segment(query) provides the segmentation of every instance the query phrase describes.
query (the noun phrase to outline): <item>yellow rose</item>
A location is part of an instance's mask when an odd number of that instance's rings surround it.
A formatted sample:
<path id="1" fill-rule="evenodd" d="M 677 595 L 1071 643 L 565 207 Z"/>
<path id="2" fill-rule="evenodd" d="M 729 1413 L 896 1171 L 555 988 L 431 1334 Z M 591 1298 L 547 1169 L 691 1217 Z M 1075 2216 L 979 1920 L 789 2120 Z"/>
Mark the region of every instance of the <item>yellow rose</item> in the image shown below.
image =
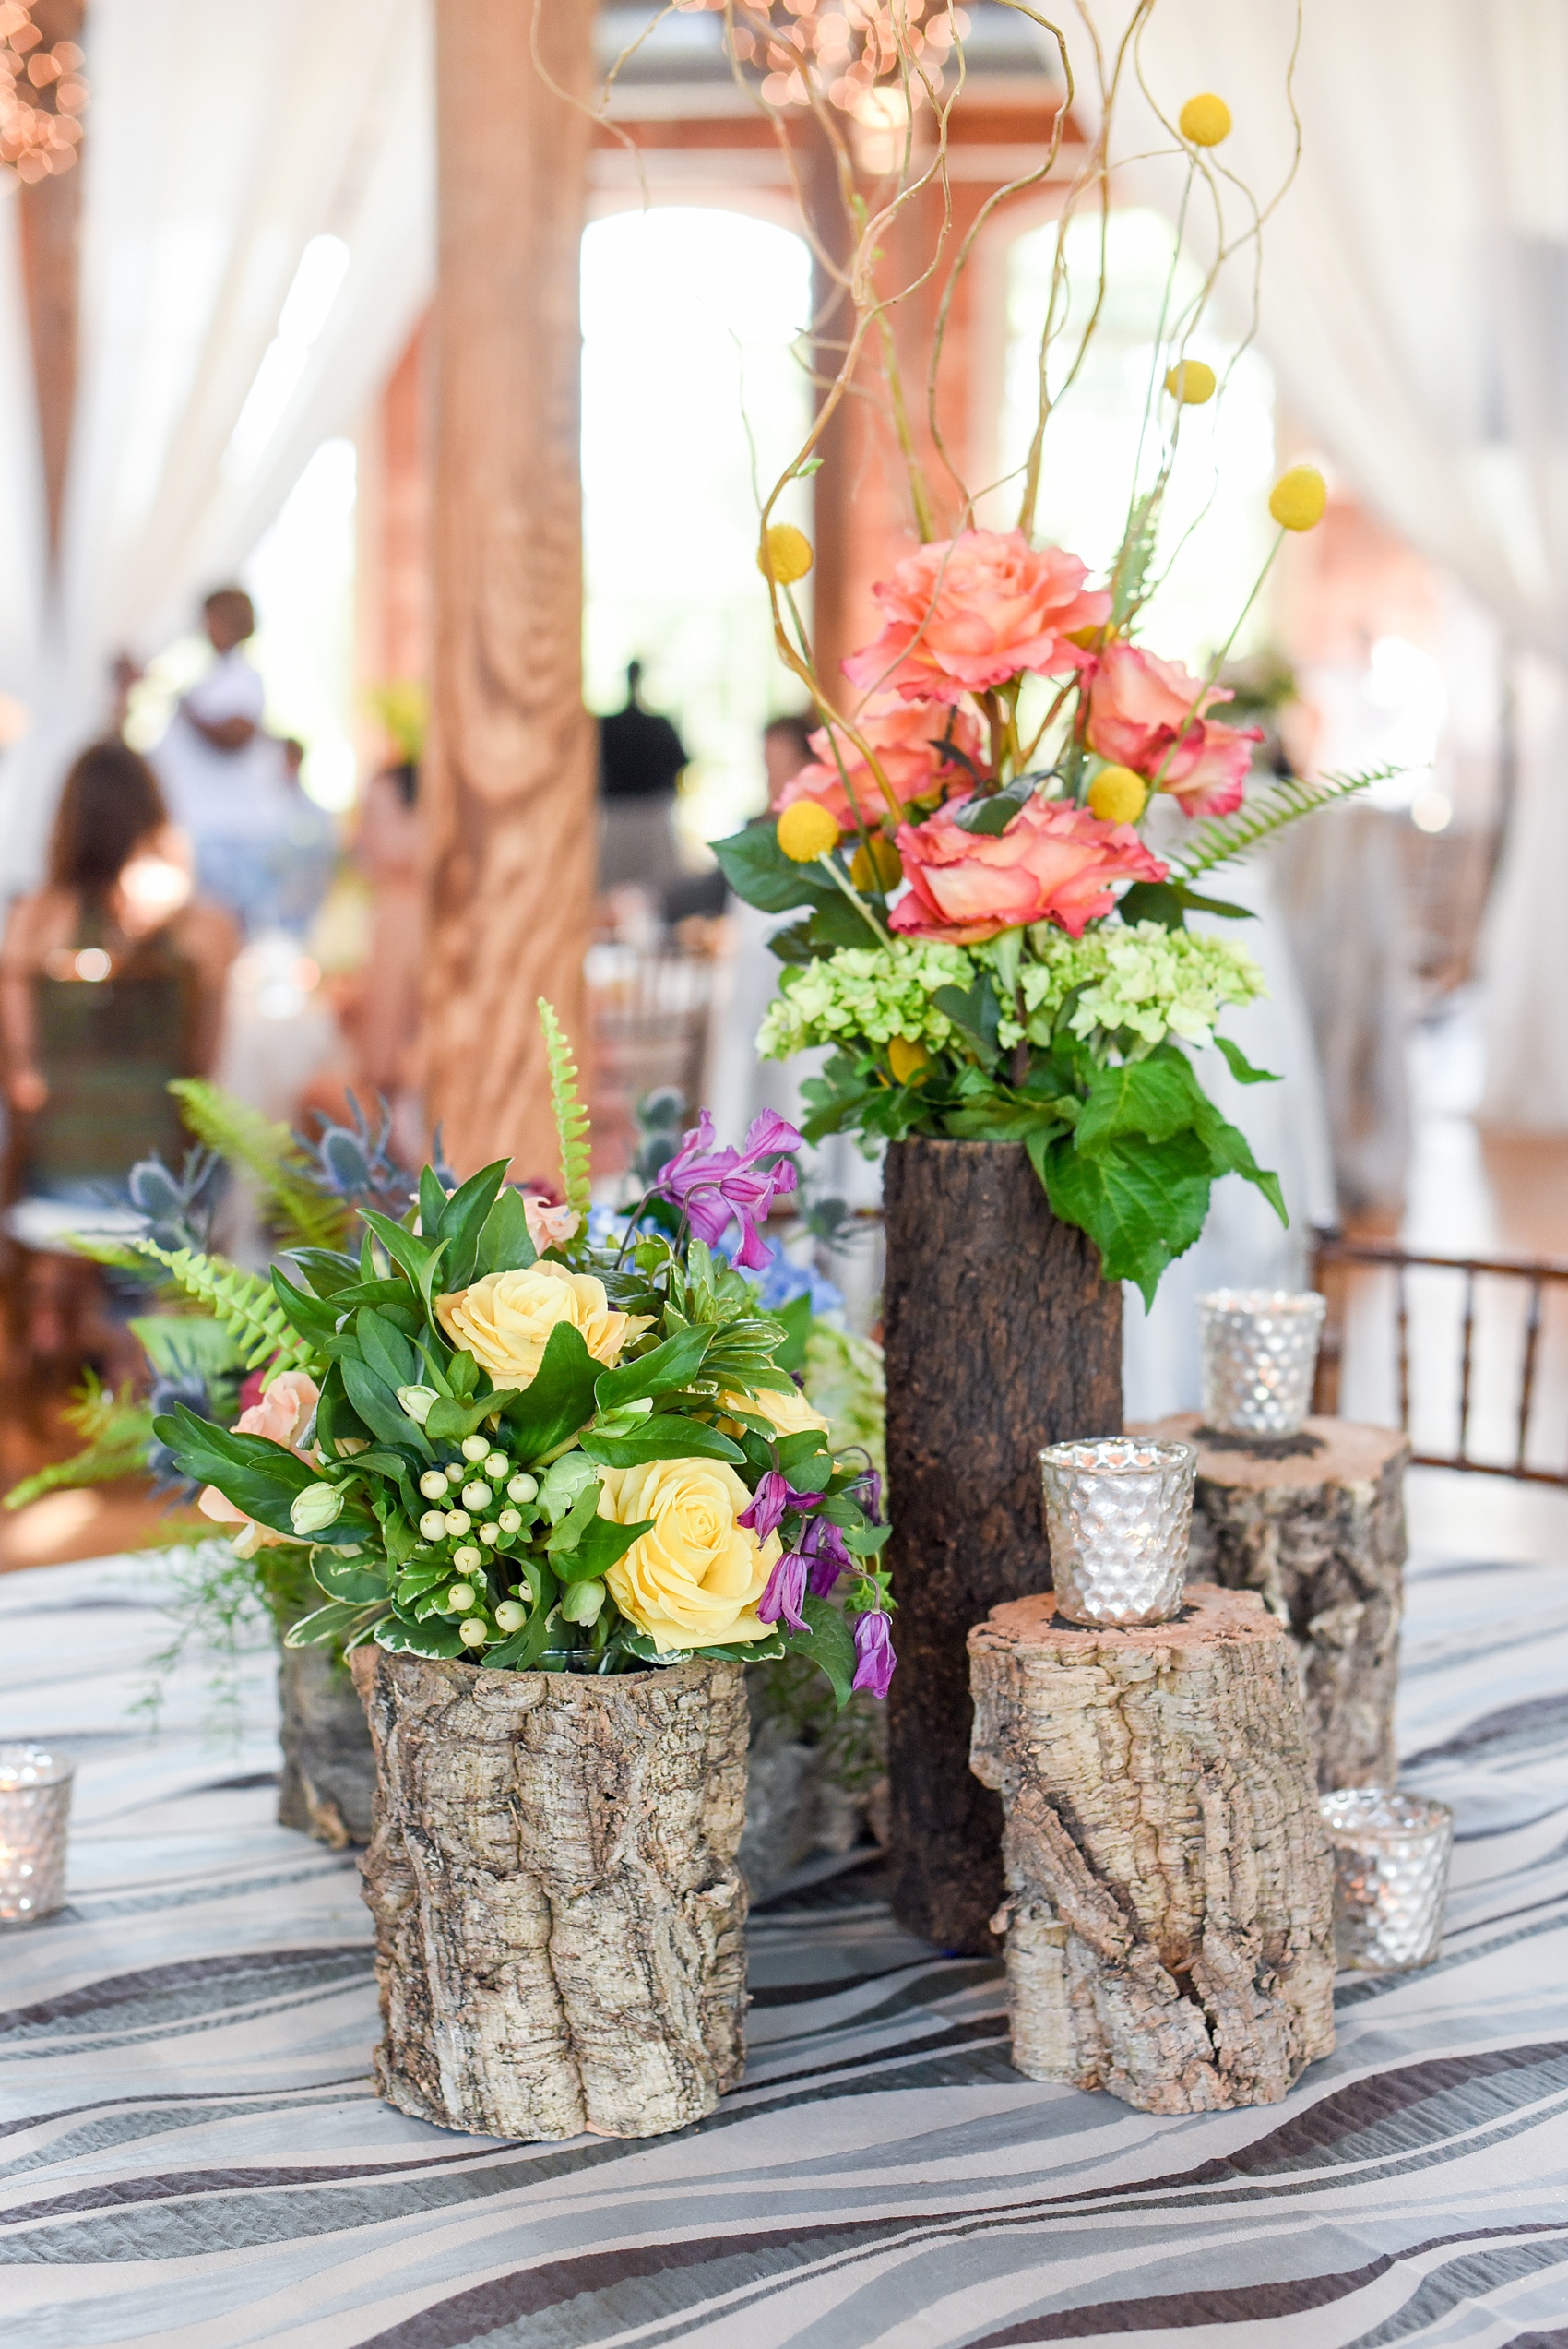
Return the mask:
<path id="1" fill-rule="evenodd" d="M 750 1506 L 752 1495 L 730 1464 L 705 1457 L 650 1461 L 630 1469 L 601 1470 L 599 1515 L 622 1525 L 652 1520 L 652 1528 L 605 1575 L 611 1593 L 624 1615 L 653 1639 L 659 1652 L 768 1638 L 773 1627 L 760 1621 L 755 1609 L 782 1548 L 777 1532 L 763 1542 L 736 1520 Z"/>
<path id="2" fill-rule="evenodd" d="M 602 1282 L 553 1262 L 542 1260 L 532 1267 L 487 1275 L 466 1289 L 436 1297 L 434 1310 L 451 1342 L 472 1354 L 500 1390 L 527 1388 L 537 1375 L 552 1330 L 564 1322 L 578 1329 L 591 1356 L 609 1366 L 616 1363 L 625 1346 L 652 1324 L 649 1317 L 631 1316 L 610 1307 Z"/>
<path id="3" fill-rule="evenodd" d="M 729 1391 L 719 1396 L 719 1406 L 767 1421 L 780 1437 L 811 1430 L 826 1432 L 829 1422 L 812 1407 L 800 1389 L 792 1388 L 790 1393 L 764 1389 L 753 1397 Z M 737 1422 L 719 1422 L 722 1431 L 732 1434 L 739 1432 Z"/>

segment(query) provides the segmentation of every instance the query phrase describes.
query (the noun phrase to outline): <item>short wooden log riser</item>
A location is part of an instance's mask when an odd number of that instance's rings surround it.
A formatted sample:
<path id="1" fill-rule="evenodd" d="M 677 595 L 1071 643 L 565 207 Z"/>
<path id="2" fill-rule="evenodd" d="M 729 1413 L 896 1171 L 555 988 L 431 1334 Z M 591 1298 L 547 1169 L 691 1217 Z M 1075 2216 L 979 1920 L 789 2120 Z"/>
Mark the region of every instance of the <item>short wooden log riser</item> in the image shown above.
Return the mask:
<path id="1" fill-rule="evenodd" d="M 375 1758 L 359 1691 L 346 1668 L 325 1649 L 283 1649 L 279 1665 L 280 1739 L 283 1759 L 278 1813 L 279 1824 L 308 1834 L 334 1849 L 367 1845 L 371 1832 L 375 1778 Z"/>
<path id="2" fill-rule="evenodd" d="M 1055 1627 L 1051 1595 L 999 1608 L 969 1638 L 975 1699 L 974 1770 L 1001 1796 L 1006 1814 L 1006 1959 L 1015 2064 L 1028 2076 L 1110 2092 L 1143 2111 L 1182 2113 L 1274 2103 L 1334 2044 L 1332 1876 L 1290 1641 L 1254 1595 L 1190 1586 L 1186 1614 L 1175 1624 L 1113 1633 Z"/>
<path id="3" fill-rule="evenodd" d="M 1082 1233 L 1055 1220 L 1022 1145 L 912 1139 L 889 1148 L 885 1176 L 886 1260 L 884 1296 L 892 1577 L 898 1660 L 888 1703 L 890 1816 L 895 1861 L 894 1913 L 907 1928 L 949 1950 L 990 1955 L 999 1946 L 989 1923 L 1003 1891 L 1000 1804 L 968 1770 L 972 1712 L 964 1640 L 993 1605 L 1050 1586 L 1037 1451 L 1056 1439 L 1121 1432 L 1121 1289 L 1100 1279 L 1098 1253 Z"/>
<path id="4" fill-rule="evenodd" d="M 502 1673 L 369 1650 L 353 1657 L 379 1762 L 374 1831 L 362 1866 L 365 1897 L 374 1917 L 384 2036 L 374 2057 L 379 2093 L 401 2109 L 450 2128 L 536 2140 L 595 2132 L 637 2138 L 676 2129 L 710 2113 L 743 2067 L 745 1889 L 734 1864 L 742 1825 L 748 1719 L 740 1665 L 715 1663 L 608 1678 Z"/>

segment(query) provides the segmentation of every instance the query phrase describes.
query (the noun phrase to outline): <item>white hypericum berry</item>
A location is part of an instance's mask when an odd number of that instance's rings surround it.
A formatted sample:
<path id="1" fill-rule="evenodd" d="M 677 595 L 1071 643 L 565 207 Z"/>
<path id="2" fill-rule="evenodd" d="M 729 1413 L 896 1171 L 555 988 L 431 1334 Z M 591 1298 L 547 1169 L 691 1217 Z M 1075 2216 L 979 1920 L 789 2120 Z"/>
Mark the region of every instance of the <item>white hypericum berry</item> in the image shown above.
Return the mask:
<path id="1" fill-rule="evenodd" d="M 445 1513 L 444 1520 L 446 1532 L 455 1537 L 466 1534 L 470 1529 L 472 1520 L 469 1515 L 462 1509 L 451 1509 Z"/>
<path id="2" fill-rule="evenodd" d="M 474 1571 L 482 1565 L 482 1557 L 479 1549 L 470 1544 L 463 1544 L 453 1552 L 453 1565 L 458 1571 L 465 1574 Z"/>
<path id="3" fill-rule="evenodd" d="M 445 1513 L 439 1510 L 431 1510 L 423 1514 L 419 1520 L 419 1531 L 425 1541 L 437 1541 L 443 1538 L 446 1531 L 446 1521 Z"/>
<path id="4" fill-rule="evenodd" d="M 521 1473 L 509 1480 L 505 1490 L 510 1500 L 518 1503 L 530 1502 L 537 1497 L 539 1488 L 538 1480 L 530 1474 Z"/>
<path id="5" fill-rule="evenodd" d="M 465 1485 L 461 1495 L 463 1505 L 471 1511 L 479 1512 L 490 1505 L 493 1497 L 491 1487 L 481 1481 L 477 1480 Z"/>
<path id="6" fill-rule="evenodd" d="M 445 1499 L 447 1492 L 447 1482 L 444 1473 L 436 1468 L 425 1472 L 420 1478 L 419 1488 L 422 1496 L 431 1500 Z"/>
<path id="7" fill-rule="evenodd" d="M 446 1606 L 449 1612 L 461 1613 L 473 1607 L 476 1595 L 472 1586 L 465 1582 L 458 1582 L 450 1587 L 446 1594 Z"/>
<path id="8" fill-rule="evenodd" d="M 484 1461 L 483 1473 L 493 1485 L 505 1477 L 510 1463 L 503 1453 L 493 1450 Z"/>
<path id="9" fill-rule="evenodd" d="M 447 1465 L 444 1473 L 448 1483 L 454 1485 L 462 1484 L 468 1471 L 462 1463 L 455 1462 Z"/>
<path id="10" fill-rule="evenodd" d="M 481 1620 L 469 1616 L 459 1625 L 459 1637 L 466 1645 L 476 1647 L 484 1644 L 490 1636 L 488 1627 Z"/>
<path id="11" fill-rule="evenodd" d="M 495 1620 L 498 1628 L 508 1636 L 521 1628 L 527 1618 L 527 1609 L 514 1599 L 500 1603 L 495 1609 Z"/>
<path id="12" fill-rule="evenodd" d="M 500 1528 L 498 1523 L 486 1521 L 478 1528 L 478 1537 L 480 1542 L 493 1547 L 496 1544 L 500 1538 Z"/>
<path id="13" fill-rule="evenodd" d="M 470 1462 L 476 1462 L 485 1458 L 490 1449 L 489 1438 L 477 1434 L 471 1434 L 463 1439 L 461 1449 L 464 1459 Z"/>
<path id="14" fill-rule="evenodd" d="M 498 1520 L 498 1528 L 500 1532 L 509 1535 L 515 1533 L 520 1529 L 522 1521 L 519 1511 L 515 1508 L 509 1508 L 500 1511 Z"/>

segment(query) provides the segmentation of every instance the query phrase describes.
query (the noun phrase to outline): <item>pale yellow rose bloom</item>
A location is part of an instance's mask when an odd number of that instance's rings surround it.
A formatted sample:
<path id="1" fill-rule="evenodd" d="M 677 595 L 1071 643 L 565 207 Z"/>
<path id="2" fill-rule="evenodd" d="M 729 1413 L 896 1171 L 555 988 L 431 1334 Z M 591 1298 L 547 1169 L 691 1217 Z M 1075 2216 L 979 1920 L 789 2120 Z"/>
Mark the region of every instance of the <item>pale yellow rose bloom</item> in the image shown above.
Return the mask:
<path id="1" fill-rule="evenodd" d="M 624 1614 L 653 1639 L 659 1652 L 762 1640 L 775 1628 L 759 1618 L 755 1610 L 782 1549 L 777 1532 L 763 1542 L 736 1520 L 753 1500 L 751 1493 L 729 1463 L 705 1458 L 687 1458 L 601 1471 L 599 1515 L 622 1525 L 651 1520 L 653 1525 L 607 1573 L 608 1589 Z"/>
<path id="2" fill-rule="evenodd" d="M 719 1408 L 742 1412 L 768 1422 L 780 1437 L 812 1430 L 826 1432 L 829 1422 L 811 1405 L 800 1389 L 792 1388 L 790 1393 L 765 1389 L 751 1397 L 730 1391 L 719 1396 Z M 719 1423 L 724 1433 L 739 1433 L 739 1422 L 722 1420 Z"/>
<path id="3" fill-rule="evenodd" d="M 625 1346 L 652 1325 L 650 1317 L 632 1316 L 610 1307 L 603 1283 L 594 1276 L 574 1272 L 559 1263 L 541 1261 L 531 1267 L 487 1275 L 462 1291 L 437 1296 L 434 1308 L 443 1329 L 454 1345 L 471 1353 L 499 1389 L 520 1389 L 530 1384 L 538 1372 L 552 1329 L 565 1321 L 578 1330 L 591 1356 L 608 1366 L 616 1364 Z"/>

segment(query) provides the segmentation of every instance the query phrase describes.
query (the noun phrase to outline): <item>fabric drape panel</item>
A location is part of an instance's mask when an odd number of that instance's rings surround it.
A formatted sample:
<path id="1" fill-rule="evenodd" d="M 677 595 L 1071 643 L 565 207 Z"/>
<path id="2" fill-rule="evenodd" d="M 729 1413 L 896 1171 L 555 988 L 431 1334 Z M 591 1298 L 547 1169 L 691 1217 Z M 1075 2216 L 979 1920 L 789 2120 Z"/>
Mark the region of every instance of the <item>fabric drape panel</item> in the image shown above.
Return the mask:
<path id="1" fill-rule="evenodd" d="M 0 770 L 0 884 L 15 889 L 34 873 L 63 758 L 104 721 L 108 664 L 122 645 L 145 656 L 186 621 L 198 592 L 234 569 L 267 528 L 321 439 L 350 428 L 390 369 L 430 296 L 434 275 L 434 164 L 428 0 L 275 0 L 265 9 L 214 7 L 208 0 L 95 0 L 85 39 L 93 97 L 84 159 L 80 374 L 57 579 L 50 595 L 30 675 L 18 686 L 35 711 L 32 732 Z M 232 438 L 306 245 L 323 233 L 344 240 L 350 262 L 268 435 L 241 457 Z M 6 399 L 6 353 L 0 342 L 0 415 Z"/>

